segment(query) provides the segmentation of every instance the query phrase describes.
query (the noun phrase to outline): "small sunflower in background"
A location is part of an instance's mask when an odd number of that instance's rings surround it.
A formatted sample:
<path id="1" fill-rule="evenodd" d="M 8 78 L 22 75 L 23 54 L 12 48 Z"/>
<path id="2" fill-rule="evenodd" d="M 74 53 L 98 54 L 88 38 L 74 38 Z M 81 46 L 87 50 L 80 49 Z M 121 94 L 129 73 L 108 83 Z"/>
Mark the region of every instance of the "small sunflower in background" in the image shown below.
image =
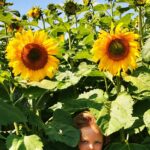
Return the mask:
<path id="1" fill-rule="evenodd" d="M 73 15 L 75 15 L 78 9 L 78 7 L 76 3 L 74 1 L 70 0 L 68 1 L 64 4 L 64 8 L 65 12 L 68 16 Z"/>
<path id="2" fill-rule="evenodd" d="M 150 0 L 134 0 L 136 6 L 143 6 L 148 3 L 150 3 Z"/>
<path id="3" fill-rule="evenodd" d="M 136 62 L 137 56 L 138 58 L 140 54 L 139 49 L 140 49 L 139 45 L 139 42 L 137 41 L 139 36 L 133 32 L 130 32 L 125 29 L 122 28 L 122 24 L 118 24 L 115 28 L 113 24 L 112 24 L 110 33 L 101 30 L 99 34 L 99 38 L 95 41 L 92 50 L 93 56 L 93 60 L 97 62 L 99 61 L 99 65 L 98 66 L 101 71 L 108 71 L 113 75 L 119 75 L 121 71 L 125 72 L 129 69 L 132 70 L 136 68 L 137 66 Z"/>
<path id="4" fill-rule="evenodd" d="M 91 2 L 91 0 L 83 0 L 83 4 L 86 6 L 89 6 Z"/>
<path id="5" fill-rule="evenodd" d="M 35 19 L 39 19 L 41 17 L 42 13 L 41 9 L 38 7 L 34 7 L 27 12 L 27 16 L 31 17 Z"/>
<path id="6" fill-rule="evenodd" d="M 0 0 L 0 6 L 4 6 L 5 4 L 4 0 Z"/>
<path id="7" fill-rule="evenodd" d="M 33 32 L 31 30 L 27 31 L 23 31 L 22 33 L 16 33 L 14 38 L 9 42 L 6 51 L 6 57 L 9 61 L 9 66 L 13 68 L 13 72 L 15 76 L 20 75 L 24 79 L 31 81 L 39 81 L 45 77 L 46 76 L 50 77 L 51 79 L 54 75 L 54 74 L 58 68 L 59 60 L 53 55 L 57 55 L 59 50 L 59 46 L 57 42 L 52 38 L 48 38 L 48 37 L 47 33 L 43 30 L 44 31 L 37 31 Z"/>
<path id="8" fill-rule="evenodd" d="M 52 12 L 56 11 L 57 8 L 56 8 L 55 4 L 48 4 L 47 8 Z"/>
<path id="9" fill-rule="evenodd" d="M 9 32 L 17 31 L 18 32 L 22 32 L 23 30 L 23 26 L 18 22 L 12 22 L 12 23 L 8 25 L 7 30 Z"/>

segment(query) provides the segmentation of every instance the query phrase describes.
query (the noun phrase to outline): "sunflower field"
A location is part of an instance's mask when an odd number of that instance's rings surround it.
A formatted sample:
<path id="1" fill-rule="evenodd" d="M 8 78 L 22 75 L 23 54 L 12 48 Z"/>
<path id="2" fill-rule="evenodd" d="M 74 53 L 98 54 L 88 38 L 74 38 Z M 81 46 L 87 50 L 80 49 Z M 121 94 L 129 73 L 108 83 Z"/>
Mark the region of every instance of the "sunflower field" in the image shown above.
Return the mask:
<path id="1" fill-rule="evenodd" d="M 97 0 L 83 0 L 82 2 L 70 0 L 64 0 L 64 4 L 55 4 L 51 3 L 47 4 L 47 8 L 43 8 L 35 5 L 22 16 L 18 10 L 11 9 L 12 3 L 7 0 L 0 0 L 0 150 L 77 150 L 80 137 L 80 131 L 74 125 L 73 118 L 77 113 L 88 109 L 95 116 L 97 123 L 106 139 L 103 146 L 103 150 L 150 150 L 150 0 L 105 0 L 101 2 Z"/>

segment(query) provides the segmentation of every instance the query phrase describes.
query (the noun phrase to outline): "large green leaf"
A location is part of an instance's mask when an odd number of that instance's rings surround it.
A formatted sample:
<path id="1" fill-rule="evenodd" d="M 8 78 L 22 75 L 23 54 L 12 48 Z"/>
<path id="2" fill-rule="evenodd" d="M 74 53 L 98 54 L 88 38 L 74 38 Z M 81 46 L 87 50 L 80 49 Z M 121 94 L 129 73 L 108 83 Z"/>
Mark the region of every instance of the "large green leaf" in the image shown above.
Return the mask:
<path id="1" fill-rule="evenodd" d="M 72 122 L 72 119 L 70 115 L 65 111 L 61 109 L 58 109 L 54 112 L 53 117 L 53 121 L 56 122 L 60 122 L 61 123 L 62 122 L 66 124 L 70 124 L 71 126 Z"/>
<path id="2" fill-rule="evenodd" d="M 56 76 L 56 78 L 59 82 L 59 84 L 57 86 L 58 89 L 65 89 L 69 87 L 78 83 L 81 78 L 81 76 L 77 76 L 76 73 L 70 71 L 66 71 L 64 72 L 59 72 L 58 76 Z"/>
<path id="3" fill-rule="evenodd" d="M 50 124 L 49 123 L 47 130 L 46 128 L 46 133 L 51 141 L 55 141 L 59 142 L 64 143 L 69 146 L 74 147 L 78 144 L 80 136 L 79 132 L 80 131 L 70 125 L 61 123 L 62 122 L 54 122 Z"/>
<path id="4" fill-rule="evenodd" d="M 80 96 L 76 99 L 70 99 L 70 101 L 68 101 L 63 104 L 62 103 L 62 107 L 64 110 L 73 113 L 71 112 L 75 112 L 87 109 L 93 109 L 98 111 L 99 113 L 99 110 L 103 107 L 106 97 L 105 99 L 104 92 L 102 90 L 98 89 L 95 89 L 90 91 L 79 95 Z M 96 113 L 95 111 L 94 113 Z"/>
<path id="5" fill-rule="evenodd" d="M 126 26 L 130 24 L 131 20 L 131 17 L 135 14 L 129 13 L 127 14 L 120 19 L 118 23 L 122 23 L 123 21 L 124 25 L 126 25 Z"/>
<path id="6" fill-rule="evenodd" d="M 134 103 L 131 97 L 131 96 L 126 93 L 120 93 L 116 99 L 117 100 L 112 101 L 111 104 L 110 109 L 108 106 L 110 105 L 108 105 L 101 110 L 99 115 L 100 117 L 99 121 L 97 122 L 100 124 L 101 128 L 105 135 L 109 135 L 121 129 L 122 128 L 126 128 L 124 129 L 131 127 L 134 122 L 137 119 L 134 117 L 132 117 L 133 105 Z"/>
<path id="7" fill-rule="evenodd" d="M 26 118 L 24 114 L 16 107 L 12 105 L 7 104 L 2 102 L 0 102 L 0 124 L 4 125 L 15 122 L 25 122 L 26 120 Z"/>
<path id="8" fill-rule="evenodd" d="M 143 117 L 144 121 L 145 124 L 148 130 L 149 135 L 150 133 L 150 109 L 145 112 Z"/>
<path id="9" fill-rule="evenodd" d="M 127 144 L 118 143 L 114 143 L 110 146 L 109 150 L 147 150 L 149 149 L 145 146 L 140 144 L 133 143 Z"/>
<path id="10" fill-rule="evenodd" d="M 150 96 L 150 70 L 148 68 L 144 67 L 141 67 L 137 69 L 132 76 L 130 75 L 131 76 L 126 76 L 125 75 L 124 80 L 133 84 L 131 85 L 135 87 L 135 88 L 133 92 L 131 93 L 134 94 L 135 97 L 140 100 L 141 99 L 145 99 L 146 97 L 149 98 Z"/>
<path id="11" fill-rule="evenodd" d="M 98 5 L 94 6 L 94 10 L 97 11 L 105 11 L 109 9 L 111 7 L 107 4 L 96 4 Z"/>
<path id="12" fill-rule="evenodd" d="M 80 43 L 80 44 L 85 45 L 92 45 L 94 41 L 94 34 L 90 33 L 92 34 L 90 34 L 83 39 Z"/>
<path id="13" fill-rule="evenodd" d="M 47 80 L 45 79 L 39 82 L 30 82 L 29 85 L 36 86 L 40 88 L 46 89 L 49 90 L 54 90 L 56 87 L 58 83 L 58 82 Z M 35 88 L 35 87 L 34 86 L 34 88 Z"/>
<path id="14" fill-rule="evenodd" d="M 15 135 L 12 135 L 8 136 L 6 143 L 8 149 L 11 150 L 43 150 L 43 143 L 41 141 L 40 137 L 39 137 L 36 135 L 25 136 L 21 137 Z"/>
<path id="15" fill-rule="evenodd" d="M 142 57 L 144 61 L 145 62 L 150 63 L 150 37 L 145 43 L 142 50 Z"/>
<path id="16" fill-rule="evenodd" d="M 0 21 L 6 23 L 6 24 L 10 24 L 12 22 L 13 16 L 11 13 L 7 13 L 2 11 L 0 11 Z"/>
<path id="17" fill-rule="evenodd" d="M 89 51 L 85 50 L 83 51 L 77 52 L 74 58 L 75 59 L 86 59 L 91 60 L 91 53 L 90 55 Z"/>

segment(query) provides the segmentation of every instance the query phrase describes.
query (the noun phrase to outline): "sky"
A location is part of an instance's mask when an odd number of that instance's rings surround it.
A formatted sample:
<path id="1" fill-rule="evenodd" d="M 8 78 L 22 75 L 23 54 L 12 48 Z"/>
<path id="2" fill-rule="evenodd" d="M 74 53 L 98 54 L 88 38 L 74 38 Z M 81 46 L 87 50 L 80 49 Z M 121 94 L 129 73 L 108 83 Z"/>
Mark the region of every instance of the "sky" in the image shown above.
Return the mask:
<path id="1" fill-rule="evenodd" d="M 63 4 L 65 1 L 66 0 L 8 0 L 8 2 L 12 2 L 13 4 L 14 5 L 10 7 L 10 9 L 17 10 L 22 14 L 20 15 L 26 14 L 28 10 L 32 8 L 34 6 L 39 6 L 43 9 L 46 9 L 48 4 L 51 3 Z M 100 2 L 99 1 L 103 2 L 106 0 L 96 0 L 96 2 Z M 74 1 L 82 3 L 82 0 L 76 0 Z"/>

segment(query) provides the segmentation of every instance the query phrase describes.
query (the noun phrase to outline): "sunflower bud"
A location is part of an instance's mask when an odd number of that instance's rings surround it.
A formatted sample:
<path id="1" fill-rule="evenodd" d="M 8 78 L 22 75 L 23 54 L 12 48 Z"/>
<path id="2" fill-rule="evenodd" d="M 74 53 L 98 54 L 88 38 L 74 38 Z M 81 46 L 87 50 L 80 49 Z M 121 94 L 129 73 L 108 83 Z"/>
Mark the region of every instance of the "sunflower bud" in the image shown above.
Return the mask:
<path id="1" fill-rule="evenodd" d="M 85 15 L 85 17 L 88 21 L 92 19 L 93 16 L 91 12 L 87 12 Z"/>
<path id="2" fill-rule="evenodd" d="M 70 0 L 71 1 L 66 2 L 64 7 L 65 11 L 66 14 L 70 16 L 71 15 L 75 15 L 78 9 L 77 6 L 77 4 Z"/>
<path id="3" fill-rule="evenodd" d="M 51 11 L 51 12 L 56 11 L 57 8 L 56 7 L 54 4 L 48 4 L 47 8 Z"/>
<path id="4" fill-rule="evenodd" d="M 39 19 L 41 17 L 42 13 L 41 9 L 38 7 L 34 7 L 27 12 L 27 16 L 37 19 Z"/>
<path id="5" fill-rule="evenodd" d="M 5 2 L 2 0 L 0 0 L 0 7 L 5 5 Z"/>
<path id="6" fill-rule="evenodd" d="M 91 2 L 91 0 L 83 0 L 83 4 L 86 6 L 89 6 Z"/>
<path id="7" fill-rule="evenodd" d="M 8 26 L 7 31 L 10 32 L 16 31 L 21 32 L 23 30 L 23 26 L 21 25 L 17 22 L 14 22 L 9 25 Z"/>
<path id="8" fill-rule="evenodd" d="M 144 6 L 146 4 L 146 0 L 133 0 L 135 1 L 135 5 L 138 6 Z"/>

